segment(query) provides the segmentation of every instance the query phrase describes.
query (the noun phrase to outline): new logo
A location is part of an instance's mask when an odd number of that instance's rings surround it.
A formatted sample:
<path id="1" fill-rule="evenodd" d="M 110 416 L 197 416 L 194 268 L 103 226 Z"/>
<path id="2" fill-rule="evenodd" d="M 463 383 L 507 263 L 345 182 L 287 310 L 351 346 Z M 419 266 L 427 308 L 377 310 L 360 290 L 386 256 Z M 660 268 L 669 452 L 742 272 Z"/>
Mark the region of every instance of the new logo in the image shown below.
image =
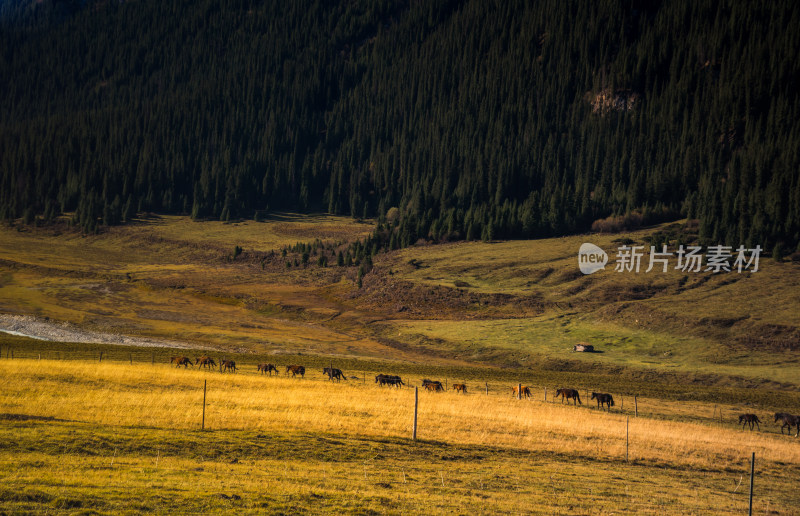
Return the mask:
<path id="1" fill-rule="evenodd" d="M 591 274 L 605 268 L 608 261 L 608 255 L 602 248 L 590 243 L 583 243 L 580 247 L 578 255 L 578 263 L 581 272 L 586 275 Z"/>

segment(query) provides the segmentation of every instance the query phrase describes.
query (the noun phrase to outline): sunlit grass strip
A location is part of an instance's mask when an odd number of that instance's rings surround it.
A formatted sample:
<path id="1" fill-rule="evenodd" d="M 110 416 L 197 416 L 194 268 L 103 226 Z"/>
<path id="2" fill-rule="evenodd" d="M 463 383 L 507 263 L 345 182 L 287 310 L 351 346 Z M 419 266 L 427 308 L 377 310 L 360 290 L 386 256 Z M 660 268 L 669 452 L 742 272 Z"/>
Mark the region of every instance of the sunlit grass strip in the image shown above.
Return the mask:
<path id="1" fill-rule="evenodd" d="M 26 360 L 0 361 L 0 411 L 101 424 L 191 430 L 201 427 L 203 379 L 209 380 L 205 427 L 215 429 L 312 432 L 375 437 L 410 437 L 413 405 L 413 390 L 380 388 L 373 383 L 345 382 L 338 384 L 312 379 L 293 379 L 179 369 L 163 366 Z M 461 444 L 487 445 L 605 459 L 618 459 L 625 456 L 625 416 L 536 401 L 517 401 L 503 394 L 462 396 L 451 393 L 437 394 L 420 392 L 419 438 Z M 751 450 L 766 461 L 800 464 L 800 442 L 792 438 L 711 426 L 706 424 L 631 417 L 630 424 L 630 457 L 690 467 L 708 467 L 723 462 L 740 463 Z"/>

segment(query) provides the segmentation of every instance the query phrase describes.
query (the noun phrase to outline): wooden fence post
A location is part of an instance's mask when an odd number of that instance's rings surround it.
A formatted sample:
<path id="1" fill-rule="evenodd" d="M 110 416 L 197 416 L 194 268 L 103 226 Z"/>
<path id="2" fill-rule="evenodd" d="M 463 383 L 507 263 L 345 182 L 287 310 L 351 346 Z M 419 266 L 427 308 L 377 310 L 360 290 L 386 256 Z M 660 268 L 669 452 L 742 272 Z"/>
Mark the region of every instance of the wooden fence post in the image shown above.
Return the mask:
<path id="1" fill-rule="evenodd" d="M 204 380 L 204 389 L 203 404 L 202 417 L 201 430 L 204 430 L 205 415 L 206 401 L 207 381 L 208 380 Z"/>
<path id="2" fill-rule="evenodd" d="M 624 396 L 620 396 L 621 400 L 621 411 L 624 412 Z"/>
<path id="3" fill-rule="evenodd" d="M 417 425 L 418 403 L 418 387 L 415 386 L 415 395 L 414 412 L 413 425 L 412 436 L 412 440 L 416 441 L 417 431 Z"/>
<path id="4" fill-rule="evenodd" d="M 102 362 L 103 354 L 103 353 L 101 350 L 99 357 L 99 362 Z"/>
<path id="5" fill-rule="evenodd" d="M 626 416 L 626 462 L 630 461 L 629 460 L 629 416 Z"/>
<path id="6" fill-rule="evenodd" d="M 489 393 L 489 391 L 488 382 L 485 382 L 485 390 L 487 397 Z"/>
<path id="7" fill-rule="evenodd" d="M 638 417 L 638 397 L 636 396 L 634 396 L 635 408 L 635 417 Z"/>
<path id="8" fill-rule="evenodd" d="M 130 365 L 132 365 L 132 353 L 129 353 Z"/>
<path id="9" fill-rule="evenodd" d="M 753 506 L 753 498 L 754 476 L 754 472 L 755 452 L 752 452 L 751 459 L 750 483 L 749 498 L 749 511 L 747 515 L 752 516 L 753 512 L 752 510 Z"/>
<path id="10" fill-rule="evenodd" d="M 520 400 L 521 400 L 521 383 L 518 383 L 517 395 L 517 399 Z"/>
<path id="11" fill-rule="evenodd" d="M 547 387 L 544 387 L 544 402 L 547 402 Z"/>

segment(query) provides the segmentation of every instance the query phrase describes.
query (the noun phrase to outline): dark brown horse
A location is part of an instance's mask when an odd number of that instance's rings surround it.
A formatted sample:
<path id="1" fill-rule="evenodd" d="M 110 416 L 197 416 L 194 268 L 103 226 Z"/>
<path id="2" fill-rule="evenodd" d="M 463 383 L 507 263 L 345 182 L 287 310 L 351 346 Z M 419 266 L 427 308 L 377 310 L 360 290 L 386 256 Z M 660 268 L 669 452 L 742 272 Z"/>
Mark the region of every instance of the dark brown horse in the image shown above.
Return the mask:
<path id="1" fill-rule="evenodd" d="M 287 377 L 291 372 L 293 378 L 299 375 L 304 378 L 305 370 L 304 366 L 300 365 L 287 365 L 286 368 L 286 373 Z"/>
<path id="2" fill-rule="evenodd" d="M 276 375 L 280 373 L 279 372 L 275 365 L 270 363 L 259 363 L 258 366 L 258 370 L 261 374 L 265 374 L 269 373 L 270 376 L 272 376 L 272 372 L 274 371 Z"/>
<path id="3" fill-rule="evenodd" d="M 404 384 L 400 376 L 394 375 L 379 374 L 375 378 L 375 382 L 379 384 L 381 387 L 385 385 L 391 386 L 400 387 Z"/>
<path id="4" fill-rule="evenodd" d="M 176 367 L 181 367 L 179 366 L 183 365 L 185 369 L 189 365 L 195 366 L 194 365 L 189 357 L 183 356 L 178 356 L 176 357 L 172 357 L 170 362 L 176 364 Z"/>
<path id="5" fill-rule="evenodd" d="M 347 380 L 346 376 L 340 369 L 336 368 L 328 367 L 323 368 L 323 374 L 327 375 L 330 380 L 336 379 L 338 382 L 342 379 Z"/>
<path id="6" fill-rule="evenodd" d="M 440 381 L 434 381 L 427 379 L 423 379 L 422 382 L 422 386 L 424 389 L 436 391 L 444 391 L 444 387 Z M 429 385 L 433 385 L 434 387 L 435 388 L 430 388 Z"/>
<path id="7" fill-rule="evenodd" d="M 783 435 L 783 430 L 786 426 L 788 429 L 788 433 L 789 435 L 793 426 L 797 427 L 797 431 L 795 437 L 800 436 L 800 416 L 788 414 L 789 413 L 776 413 L 774 417 L 774 421 L 776 422 L 780 421 L 782 423 L 781 428 L 781 432 Z"/>
<path id="8" fill-rule="evenodd" d="M 195 365 L 199 365 L 200 367 L 207 368 L 216 367 L 217 365 L 215 361 L 211 358 L 207 356 L 203 356 L 196 359 Z"/>
<path id="9" fill-rule="evenodd" d="M 759 425 L 760 421 L 757 415 L 752 413 L 748 413 L 739 415 L 739 422 L 743 427 L 749 424 L 751 432 L 754 427 L 754 424 L 758 428 L 760 432 L 760 427 Z"/>
<path id="10" fill-rule="evenodd" d="M 220 372 L 224 372 L 228 371 L 232 372 L 236 372 L 237 368 L 235 361 L 231 360 L 223 359 L 220 362 Z"/>
<path id="11" fill-rule="evenodd" d="M 452 388 L 457 392 L 455 393 L 460 393 L 467 394 L 467 388 L 466 384 L 453 384 Z"/>
<path id="12" fill-rule="evenodd" d="M 529 398 L 531 397 L 531 392 L 529 387 L 527 386 L 521 386 L 521 393 L 522 397 Z M 518 395 L 518 390 L 517 386 L 513 386 L 515 387 L 512 387 L 512 396 L 516 398 Z"/>
<path id="13" fill-rule="evenodd" d="M 582 404 L 579 394 L 578 390 L 574 389 L 566 388 L 560 388 L 556 390 L 556 397 L 561 396 L 562 398 L 562 405 L 565 400 L 573 399 L 573 405 Z"/>
<path id="14" fill-rule="evenodd" d="M 427 383 L 423 383 L 423 388 L 431 392 L 443 392 L 444 388 L 441 382 L 437 381 L 430 381 Z"/>
<path id="15" fill-rule="evenodd" d="M 599 393 L 593 392 L 591 394 L 591 399 L 597 399 L 598 408 L 602 408 L 603 404 L 607 405 L 609 411 L 612 406 L 614 406 L 614 402 L 612 394 L 603 393 Z"/>

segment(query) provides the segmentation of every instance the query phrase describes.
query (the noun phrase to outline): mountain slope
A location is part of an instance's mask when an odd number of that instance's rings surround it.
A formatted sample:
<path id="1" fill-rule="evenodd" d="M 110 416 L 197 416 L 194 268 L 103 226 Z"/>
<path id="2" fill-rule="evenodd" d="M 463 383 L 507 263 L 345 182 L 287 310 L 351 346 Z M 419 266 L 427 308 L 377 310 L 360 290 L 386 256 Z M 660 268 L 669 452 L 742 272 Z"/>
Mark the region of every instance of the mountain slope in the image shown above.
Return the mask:
<path id="1" fill-rule="evenodd" d="M 357 1 L 333 7 L 318 1 L 264 4 L 242 0 L 208 0 L 189 4 L 144 2 L 93 2 L 67 10 L 46 2 L 32 8 L 31 23 L 5 26 L 0 43 L 0 216 L 49 219 L 61 212 L 75 212 L 75 222 L 88 231 L 129 219 L 136 211 L 155 211 L 224 219 L 253 216 L 256 210 L 320 210 L 356 216 L 381 216 L 398 206 L 403 245 L 422 237 L 479 239 L 556 235 L 588 229 L 597 218 L 635 214 L 627 220 L 659 221 L 683 215 L 700 219 L 704 242 L 794 249 L 800 239 L 800 188 L 798 176 L 798 62 L 800 9 L 786 0 L 753 6 L 732 2 L 514 2 L 444 1 L 419 3 Z M 59 7 L 59 17 L 34 15 Z"/>

